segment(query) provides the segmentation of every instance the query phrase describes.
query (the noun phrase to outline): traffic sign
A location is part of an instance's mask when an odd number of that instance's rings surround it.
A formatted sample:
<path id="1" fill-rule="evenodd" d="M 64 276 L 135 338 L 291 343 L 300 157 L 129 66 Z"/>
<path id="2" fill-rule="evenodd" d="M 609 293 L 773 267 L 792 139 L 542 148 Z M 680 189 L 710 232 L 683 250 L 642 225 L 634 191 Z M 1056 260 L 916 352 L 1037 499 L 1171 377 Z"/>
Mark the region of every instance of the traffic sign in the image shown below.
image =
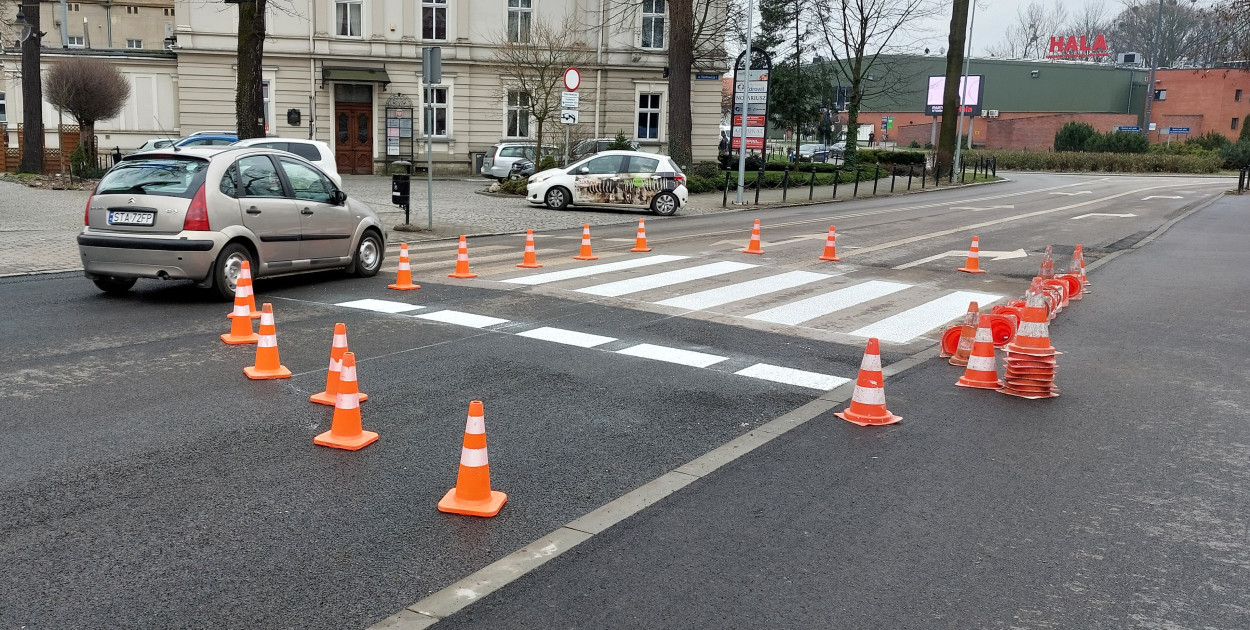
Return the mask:
<path id="1" fill-rule="evenodd" d="M 579 93 L 566 91 L 561 94 L 561 107 L 565 109 L 575 109 L 579 107 Z"/>
<path id="2" fill-rule="evenodd" d="M 1116 126 L 1115 131 L 1127 132 L 1140 133 L 1141 129 L 1140 126 L 1133 125 L 1135 126 Z"/>
<path id="3" fill-rule="evenodd" d="M 1190 127 L 1170 127 L 1167 133 L 1172 134 L 1190 134 Z"/>
<path id="4" fill-rule="evenodd" d="M 561 123 L 568 125 L 578 124 L 579 111 L 574 109 L 575 110 L 562 110 L 561 115 Z"/>
<path id="5" fill-rule="evenodd" d="M 579 72 L 576 68 L 570 67 L 564 72 L 564 84 L 567 91 L 576 91 L 580 85 L 581 78 Z"/>

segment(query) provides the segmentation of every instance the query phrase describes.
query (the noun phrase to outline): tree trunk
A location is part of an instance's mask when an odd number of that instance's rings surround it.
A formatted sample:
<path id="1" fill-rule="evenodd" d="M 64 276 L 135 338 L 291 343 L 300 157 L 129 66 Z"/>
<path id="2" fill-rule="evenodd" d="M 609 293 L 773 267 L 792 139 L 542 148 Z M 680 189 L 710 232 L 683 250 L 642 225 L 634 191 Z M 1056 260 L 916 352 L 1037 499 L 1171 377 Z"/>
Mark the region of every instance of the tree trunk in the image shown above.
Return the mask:
<path id="1" fill-rule="evenodd" d="M 266 0 L 244 0 L 238 4 L 239 14 L 237 44 L 237 68 L 236 113 L 237 136 L 240 140 L 265 136 L 264 107 L 262 87 L 262 66 L 264 41 L 266 34 L 265 26 Z"/>
<path id="2" fill-rule="evenodd" d="M 962 114 L 959 110 L 959 84 L 962 70 L 970 0 L 954 0 L 952 17 L 950 25 L 943 103 L 943 110 L 935 167 L 936 173 L 946 173 L 953 167 L 958 121 Z"/>
<path id="3" fill-rule="evenodd" d="M 544 127 L 546 118 L 536 119 L 536 144 L 534 160 L 534 172 L 536 173 L 543 169 L 540 168 L 542 163 L 543 153 Z"/>
<path id="4" fill-rule="evenodd" d="M 693 165 L 692 148 L 691 74 L 693 67 L 694 25 L 693 3 L 687 0 L 669 3 L 670 36 L 668 57 L 669 67 L 669 87 L 668 96 L 669 114 L 667 127 L 669 148 L 668 153 L 681 168 L 689 168 Z"/>
<path id="5" fill-rule="evenodd" d="M 41 41 L 39 36 L 40 20 L 40 0 L 22 0 L 24 14 L 31 27 L 31 36 L 22 43 L 23 140 L 23 148 L 19 171 L 30 173 L 42 173 L 44 146 L 42 80 L 40 54 Z"/>
<path id="6" fill-rule="evenodd" d="M 843 166 L 853 166 L 857 163 L 858 141 L 858 117 L 862 98 L 860 88 L 863 78 L 852 78 L 851 91 L 851 96 L 848 100 L 847 107 L 847 121 L 845 135 L 845 143 L 843 151 Z"/>

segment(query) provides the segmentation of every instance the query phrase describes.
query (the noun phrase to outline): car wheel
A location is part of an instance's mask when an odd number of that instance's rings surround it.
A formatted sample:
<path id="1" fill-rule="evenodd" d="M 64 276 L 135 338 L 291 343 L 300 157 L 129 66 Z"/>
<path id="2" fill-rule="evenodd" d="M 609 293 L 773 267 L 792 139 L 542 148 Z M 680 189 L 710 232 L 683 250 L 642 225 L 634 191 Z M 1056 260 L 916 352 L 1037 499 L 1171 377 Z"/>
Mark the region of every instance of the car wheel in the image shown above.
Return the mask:
<path id="1" fill-rule="evenodd" d="M 111 295 L 119 295 L 127 293 L 136 283 L 137 278 L 123 278 L 112 276 L 100 276 L 93 279 L 94 284 L 102 291 Z"/>
<path id="2" fill-rule="evenodd" d="M 561 186 L 552 186 L 546 193 L 545 198 L 545 202 L 548 208 L 556 210 L 562 210 L 566 208 L 570 201 L 570 194 L 568 190 Z"/>
<path id="3" fill-rule="evenodd" d="M 366 231 L 357 246 L 353 263 L 355 275 L 359 277 L 374 277 L 378 272 L 383 262 L 383 246 L 380 238 L 374 231 Z"/>
<path id="4" fill-rule="evenodd" d="M 651 203 L 651 209 L 653 213 L 662 216 L 670 216 L 676 213 L 679 204 L 676 196 L 668 192 L 659 192 L 653 199 Z"/>
<path id="5" fill-rule="evenodd" d="M 255 271 L 256 265 L 248 249 L 239 243 L 232 243 L 224 247 L 218 257 L 213 269 L 213 287 L 222 300 L 233 300 L 238 279 L 240 275 L 243 261 L 248 261 L 251 268 Z"/>

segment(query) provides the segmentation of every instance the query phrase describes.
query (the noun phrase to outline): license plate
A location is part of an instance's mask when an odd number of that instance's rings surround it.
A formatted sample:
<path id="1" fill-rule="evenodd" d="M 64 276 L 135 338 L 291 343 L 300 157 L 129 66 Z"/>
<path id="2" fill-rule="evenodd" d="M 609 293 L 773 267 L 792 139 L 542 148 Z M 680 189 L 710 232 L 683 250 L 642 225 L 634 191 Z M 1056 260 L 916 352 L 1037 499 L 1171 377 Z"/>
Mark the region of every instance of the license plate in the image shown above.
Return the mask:
<path id="1" fill-rule="evenodd" d="M 154 225 L 154 213 L 150 212 L 118 211 L 110 211 L 108 214 L 108 225 L 126 225 L 149 226 Z"/>

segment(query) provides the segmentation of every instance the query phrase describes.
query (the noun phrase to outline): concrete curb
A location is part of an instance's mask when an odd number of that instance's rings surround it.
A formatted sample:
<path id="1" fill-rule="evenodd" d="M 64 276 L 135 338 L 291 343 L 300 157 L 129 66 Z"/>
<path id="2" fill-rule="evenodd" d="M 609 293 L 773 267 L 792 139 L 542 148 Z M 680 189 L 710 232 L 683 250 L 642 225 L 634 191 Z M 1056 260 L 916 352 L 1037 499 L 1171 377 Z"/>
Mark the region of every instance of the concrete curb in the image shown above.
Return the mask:
<path id="1" fill-rule="evenodd" d="M 1181 214 L 1165 223 L 1151 233 L 1129 247 L 1109 254 L 1092 263 L 1086 267 L 1086 271 L 1092 271 L 1123 255 L 1134 251 L 1153 241 L 1158 238 L 1178 222 L 1207 207 L 1223 197 L 1215 196 L 1207 200 L 1198 202 Z"/>

